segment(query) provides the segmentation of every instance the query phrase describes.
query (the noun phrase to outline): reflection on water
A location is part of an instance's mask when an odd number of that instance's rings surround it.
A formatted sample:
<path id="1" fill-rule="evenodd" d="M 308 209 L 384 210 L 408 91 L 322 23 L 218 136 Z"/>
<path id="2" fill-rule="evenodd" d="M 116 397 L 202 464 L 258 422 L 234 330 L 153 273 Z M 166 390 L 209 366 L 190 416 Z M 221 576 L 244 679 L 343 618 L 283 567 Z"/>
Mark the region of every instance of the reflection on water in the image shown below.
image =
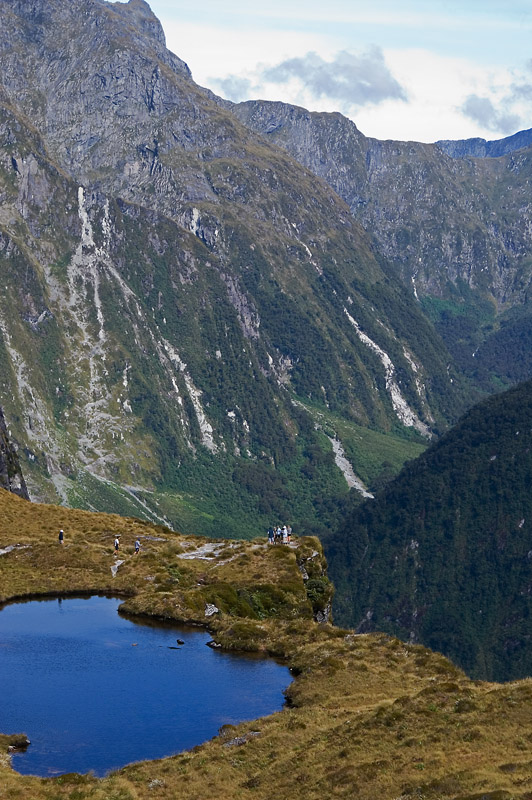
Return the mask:
<path id="1" fill-rule="evenodd" d="M 117 614 L 120 599 L 98 597 L 35 601 L 8 605 L 0 611 L 0 685 L 4 687 L 0 715 L 0 732 L 27 734 L 32 743 L 26 752 L 14 755 L 13 767 L 21 773 L 44 776 L 93 770 L 97 776 L 133 761 L 158 758 L 187 749 L 212 737 L 223 724 L 258 718 L 283 707 L 283 690 L 290 681 L 289 671 L 272 660 L 224 653 L 206 646 L 210 635 L 197 629 L 147 623 L 138 624 Z"/>

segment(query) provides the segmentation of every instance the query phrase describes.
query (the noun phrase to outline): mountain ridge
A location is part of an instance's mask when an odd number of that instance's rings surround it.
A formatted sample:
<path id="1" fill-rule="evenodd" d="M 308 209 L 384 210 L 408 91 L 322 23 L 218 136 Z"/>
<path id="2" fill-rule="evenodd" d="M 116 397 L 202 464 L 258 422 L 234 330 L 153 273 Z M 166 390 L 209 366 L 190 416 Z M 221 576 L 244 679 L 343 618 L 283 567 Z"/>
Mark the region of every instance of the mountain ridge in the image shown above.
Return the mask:
<path id="1" fill-rule="evenodd" d="M 309 112 L 302 108 L 279 102 L 251 101 L 233 105 L 233 113 L 253 130 L 282 147 L 326 181 L 345 200 L 356 218 L 373 238 L 377 249 L 387 258 L 413 300 L 428 314 L 462 369 L 485 392 L 513 383 L 512 372 L 524 367 L 527 372 L 521 379 L 532 374 L 531 358 L 512 358 L 511 349 L 506 365 L 499 359 L 495 368 L 493 355 L 508 338 L 529 338 L 532 325 L 529 302 L 530 296 L 532 243 L 527 222 L 531 210 L 528 187 L 532 154 L 527 130 L 493 144 L 492 150 L 506 153 L 496 158 L 472 158 L 464 151 L 462 158 L 453 158 L 438 144 L 376 140 L 363 135 L 353 122 L 338 113 Z"/>
<path id="2" fill-rule="evenodd" d="M 502 156 L 531 145 L 532 143 L 532 129 L 525 129 L 506 137 L 494 140 L 486 140 L 482 138 L 473 138 L 462 140 L 439 140 L 434 143 L 449 155 L 455 158 L 473 157 L 478 158 L 496 158 Z"/>

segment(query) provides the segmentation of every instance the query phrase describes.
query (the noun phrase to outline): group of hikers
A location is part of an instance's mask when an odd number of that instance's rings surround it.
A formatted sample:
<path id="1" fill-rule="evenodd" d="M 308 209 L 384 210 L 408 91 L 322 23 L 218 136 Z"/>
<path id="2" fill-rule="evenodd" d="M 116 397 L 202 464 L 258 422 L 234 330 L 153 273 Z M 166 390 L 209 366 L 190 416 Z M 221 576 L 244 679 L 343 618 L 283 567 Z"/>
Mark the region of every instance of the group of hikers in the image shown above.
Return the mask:
<path id="1" fill-rule="evenodd" d="M 292 530 L 291 525 L 286 525 L 270 526 L 267 532 L 269 544 L 288 544 L 291 542 Z M 120 546 L 120 536 L 116 535 L 114 542 L 114 546 L 115 554 L 118 554 Z M 139 553 L 141 544 L 139 538 L 135 542 L 135 554 Z M 59 543 L 64 545 L 64 531 L 61 529 L 59 533 Z"/>
<path id="2" fill-rule="evenodd" d="M 120 544 L 120 537 L 118 534 L 115 538 L 114 543 L 114 547 L 116 555 L 117 554 L 119 550 Z M 137 538 L 134 545 L 135 549 L 135 554 L 139 554 L 141 543 L 140 545 L 140 540 Z"/>
<path id="3" fill-rule="evenodd" d="M 269 544 L 277 544 L 281 543 L 285 544 L 289 544 L 291 541 L 292 530 L 291 526 L 283 525 L 284 526 L 277 525 L 279 526 L 270 526 L 267 532 Z"/>

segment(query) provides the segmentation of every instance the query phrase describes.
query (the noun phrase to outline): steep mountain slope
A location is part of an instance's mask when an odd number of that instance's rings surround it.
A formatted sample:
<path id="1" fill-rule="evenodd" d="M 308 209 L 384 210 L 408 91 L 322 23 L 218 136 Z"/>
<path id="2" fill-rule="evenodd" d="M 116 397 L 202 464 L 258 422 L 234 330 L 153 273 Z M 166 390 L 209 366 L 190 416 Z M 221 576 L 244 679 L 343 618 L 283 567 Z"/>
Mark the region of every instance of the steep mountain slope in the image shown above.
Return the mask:
<path id="1" fill-rule="evenodd" d="M 326 180 L 348 204 L 354 216 L 374 238 L 380 251 L 391 261 L 412 296 L 431 318 L 462 368 L 486 391 L 532 376 L 532 350 L 527 347 L 532 335 L 530 292 L 532 272 L 532 230 L 530 226 L 532 150 L 529 132 L 525 131 L 479 150 L 462 142 L 429 144 L 374 140 L 363 135 L 352 122 L 339 114 L 314 113 L 282 103 L 252 101 L 233 106 L 233 113 L 250 128 L 283 147 L 317 175 Z M 497 356 L 503 345 L 513 338 L 519 344 L 518 352 L 510 349 L 505 360 Z"/>
<path id="2" fill-rule="evenodd" d="M 331 575 L 337 587 L 337 618 L 344 624 L 354 624 L 359 631 L 382 630 L 425 644 L 450 656 L 473 676 L 505 680 L 532 674 L 532 646 L 530 626 L 532 579 L 532 423 L 532 381 L 475 405 L 453 429 L 415 461 L 409 462 L 397 478 L 375 497 L 356 510 L 328 548 Z"/>
<path id="3" fill-rule="evenodd" d="M 34 496 L 170 520 L 184 529 L 251 535 L 253 526 L 280 517 L 316 523 L 315 498 L 345 495 L 348 487 L 335 464 L 331 442 L 317 430 L 304 406 L 315 405 L 390 435 L 423 439 L 455 417 L 472 396 L 441 340 L 336 194 L 295 160 L 238 122 L 225 106 L 193 83 L 186 65 L 166 50 L 160 25 L 143 0 L 114 4 L 98 0 L 0 1 L 2 74 L 0 101 L 0 252 L 6 289 L 0 300 L 1 397 L 24 461 L 25 473 Z"/>

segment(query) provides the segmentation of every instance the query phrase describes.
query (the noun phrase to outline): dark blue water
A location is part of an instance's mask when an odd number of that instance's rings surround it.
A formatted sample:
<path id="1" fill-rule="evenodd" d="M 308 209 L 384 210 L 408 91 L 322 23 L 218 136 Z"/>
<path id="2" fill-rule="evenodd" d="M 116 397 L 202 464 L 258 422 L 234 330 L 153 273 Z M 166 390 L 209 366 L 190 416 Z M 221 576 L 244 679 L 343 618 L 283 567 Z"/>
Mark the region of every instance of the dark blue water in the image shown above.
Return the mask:
<path id="1" fill-rule="evenodd" d="M 291 681 L 289 670 L 271 660 L 224 653 L 205 646 L 210 636 L 201 630 L 135 623 L 116 613 L 120 600 L 113 598 L 93 598 L 35 601 L 8 605 L 0 611 L 0 732 L 7 733 L 25 732 L 32 741 L 26 752 L 14 755 L 13 768 L 24 774 L 50 776 L 64 773 L 93 771 L 99 776 L 133 761 L 158 758 L 188 749 L 214 736 L 223 724 L 255 719 L 283 707 L 283 690 Z M 177 638 L 184 640 L 185 645 L 177 649 Z"/>

